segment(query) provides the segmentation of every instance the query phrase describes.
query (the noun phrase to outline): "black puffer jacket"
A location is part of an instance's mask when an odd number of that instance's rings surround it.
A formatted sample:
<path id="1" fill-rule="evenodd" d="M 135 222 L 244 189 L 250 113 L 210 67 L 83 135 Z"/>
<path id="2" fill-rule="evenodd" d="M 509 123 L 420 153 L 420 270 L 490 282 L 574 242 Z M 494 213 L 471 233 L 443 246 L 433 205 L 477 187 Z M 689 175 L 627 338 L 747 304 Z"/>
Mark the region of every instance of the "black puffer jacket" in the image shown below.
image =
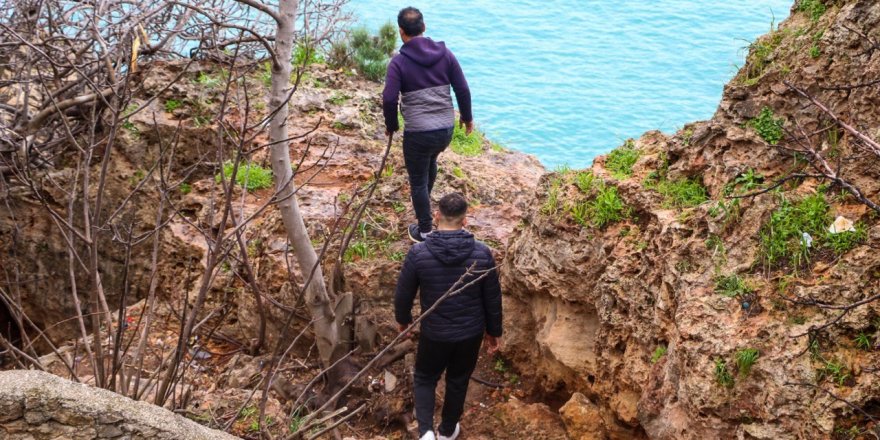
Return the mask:
<path id="1" fill-rule="evenodd" d="M 409 324 L 413 321 L 412 308 L 417 291 L 419 291 L 421 307 L 423 311 L 430 307 L 460 279 L 470 266 L 476 262 L 475 270 L 486 270 L 495 267 L 494 259 L 487 245 L 475 240 L 472 234 L 464 230 L 454 231 L 437 231 L 427 236 L 425 241 L 412 247 L 405 259 L 398 282 L 395 297 L 395 316 L 399 324 Z M 421 322 L 422 335 L 431 340 L 442 342 L 455 342 L 481 335 L 484 331 L 493 336 L 500 337 L 502 333 L 502 316 L 501 293 L 497 270 L 493 270 L 488 276 L 457 294 L 448 298 L 430 315 Z M 472 280 L 479 275 L 472 275 L 466 281 Z"/>

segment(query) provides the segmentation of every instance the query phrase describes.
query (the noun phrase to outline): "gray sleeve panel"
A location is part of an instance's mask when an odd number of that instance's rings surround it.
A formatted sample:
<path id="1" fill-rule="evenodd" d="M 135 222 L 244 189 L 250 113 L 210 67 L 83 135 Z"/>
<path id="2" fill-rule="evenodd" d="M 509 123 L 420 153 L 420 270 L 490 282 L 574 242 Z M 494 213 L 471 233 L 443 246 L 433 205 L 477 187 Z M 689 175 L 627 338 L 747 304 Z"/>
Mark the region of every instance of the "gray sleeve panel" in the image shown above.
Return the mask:
<path id="1" fill-rule="evenodd" d="M 404 93 L 401 100 L 402 111 L 405 123 L 405 130 L 416 132 L 429 131 L 452 127 L 455 122 L 455 117 L 449 84 Z"/>

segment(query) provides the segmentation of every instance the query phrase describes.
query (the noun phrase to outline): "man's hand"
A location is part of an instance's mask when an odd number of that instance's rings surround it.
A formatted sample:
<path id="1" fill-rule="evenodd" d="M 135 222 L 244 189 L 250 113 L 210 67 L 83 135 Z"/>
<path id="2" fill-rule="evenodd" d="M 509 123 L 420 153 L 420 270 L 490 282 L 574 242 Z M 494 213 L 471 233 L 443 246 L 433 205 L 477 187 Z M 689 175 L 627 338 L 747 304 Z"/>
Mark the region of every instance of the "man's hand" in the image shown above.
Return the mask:
<path id="1" fill-rule="evenodd" d="M 466 134 L 469 135 L 473 132 L 474 128 L 474 124 L 473 121 L 468 121 L 460 120 L 460 127 L 465 128 Z"/>
<path id="2" fill-rule="evenodd" d="M 407 333 L 406 336 L 412 338 L 413 334 L 411 330 L 411 325 L 407 324 L 402 324 L 398 323 L 398 329 L 399 333 Z"/>
<path id="3" fill-rule="evenodd" d="M 499 351 L 501 342 L 501 338 L 492 336 L 486 333 L 485 338 L 487 352 L 489 355 L 493 355 Z"/>

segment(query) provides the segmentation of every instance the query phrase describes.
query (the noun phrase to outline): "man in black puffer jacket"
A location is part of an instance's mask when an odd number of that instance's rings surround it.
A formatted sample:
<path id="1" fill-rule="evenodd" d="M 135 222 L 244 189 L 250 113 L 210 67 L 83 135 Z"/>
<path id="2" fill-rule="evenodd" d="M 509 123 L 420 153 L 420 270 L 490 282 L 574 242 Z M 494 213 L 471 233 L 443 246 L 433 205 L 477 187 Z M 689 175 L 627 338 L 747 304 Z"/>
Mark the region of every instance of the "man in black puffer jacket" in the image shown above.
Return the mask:
<path id="1" fill-rule="evenodd" d="M 476 365 L 482 340 L 485 336 L 489 354 L 497 352 L 502 332 L 501 291 L 494 259 L 489 248 L 464 229 L 468 204 L 462 194 L 452 193 L 441 198 L 435 217 L 438 228 L 410 250 L 405 259 L 398 282 L 395 297 L 395 316 L 402 332 L 412 323 L 412 306 L 418 290 L 422 311 L 426 310 L 455 285 L 472 265 L 475 271 L 490 271 L 484 278 L 459 293 L 450 296 L 422 321 L 414 380 L 415 407 L 421 439 L 434 440 L 433 419 L 435 403 L 435 388 L 442 373 L 446 370 L 446 390 L 439 433 L 439 440 L 454 439 L 460 434 L 459 421 L 463 412 L 469 379 Z M 459 288 L 480 276 L 472 273 L 460 283 Z"/>

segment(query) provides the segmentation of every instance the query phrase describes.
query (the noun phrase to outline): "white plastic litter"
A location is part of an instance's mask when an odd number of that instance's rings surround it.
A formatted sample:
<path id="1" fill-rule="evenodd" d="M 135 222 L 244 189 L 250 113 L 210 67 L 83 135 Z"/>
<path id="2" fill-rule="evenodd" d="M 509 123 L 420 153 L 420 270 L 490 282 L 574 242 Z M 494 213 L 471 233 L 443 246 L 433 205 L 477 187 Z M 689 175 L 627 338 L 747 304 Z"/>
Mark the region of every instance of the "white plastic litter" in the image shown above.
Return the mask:
<path id="1" fill-rule="evenodd" d="M 807 248 L 812 248 L 813 238 L 809 233 L 803 232 L 802 235 L 802 241 Z"/>
<path id="2" fill-rule="evenodd" d="M 829 232 L 833 234 L 838 234 L 844 232 L 855 232 L 854 222 L 842 216 L 838 216 L 829 228 Z"/>

